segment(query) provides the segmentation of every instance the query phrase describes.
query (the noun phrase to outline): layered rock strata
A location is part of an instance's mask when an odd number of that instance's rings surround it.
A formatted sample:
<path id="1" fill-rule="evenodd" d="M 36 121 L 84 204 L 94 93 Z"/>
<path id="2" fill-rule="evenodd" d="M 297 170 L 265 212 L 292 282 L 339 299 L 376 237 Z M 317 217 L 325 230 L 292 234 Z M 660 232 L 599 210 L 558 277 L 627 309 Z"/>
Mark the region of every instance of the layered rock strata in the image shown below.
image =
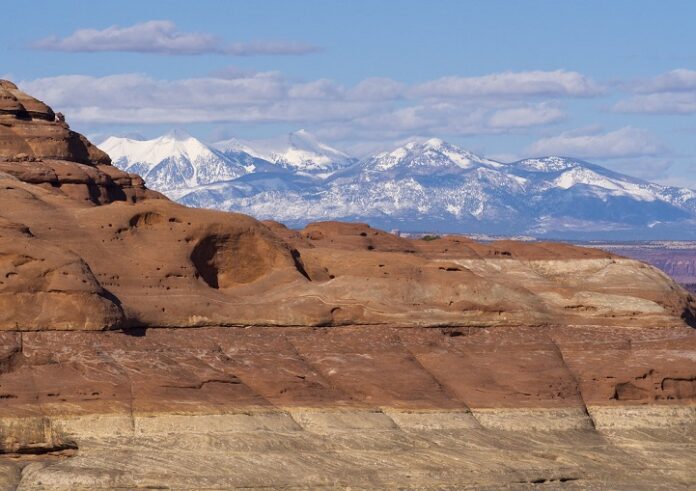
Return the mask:
<path id="1" fill-rule="evenodd" d="M 539 485 L 576 489 L 688 489 L 696 485 L 691 458 L 695 449 L 696 331 L 684 329 L 639 329 L 588 327 L 395 328 L 358 326 L 331 328 L 243 328 L 149 329 L 137 337 L 119 332 L 18 332 L 2 334 L 3 356 L 1 437 L 8 477 L 23 490 L 132 489 L 160 486 L 175 489 L 287 488 L 432 489 L 450 488 L 529 489 Z"/>

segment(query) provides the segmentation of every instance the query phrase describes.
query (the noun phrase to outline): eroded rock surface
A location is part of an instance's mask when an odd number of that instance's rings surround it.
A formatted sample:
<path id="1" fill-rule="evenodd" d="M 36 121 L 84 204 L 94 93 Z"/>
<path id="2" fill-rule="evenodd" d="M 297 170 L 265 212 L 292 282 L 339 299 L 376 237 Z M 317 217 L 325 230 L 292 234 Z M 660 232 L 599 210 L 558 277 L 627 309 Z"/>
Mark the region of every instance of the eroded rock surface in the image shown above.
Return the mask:
<path id="1" fill-rule="evenodd" d="M 539 485 L 576 489 L 691 489 L 696 483 L 691 463 L 696 441 L 696 330 L 680 329 L 581 328 L 577 327 L 399 328 L 361 326 L 328 328 L 251 327 L 247 328 L 150 329 L 137 336 L 119 332 L 17 332 L 1 334 L 2 354 L 0 438 L 8 472 L 24 490 L 129 489 L 151 486 L 189 489 L 357 487 L 363 489 L 438 489 L 442 488 L 529 489 Z"/>
<path id="2" fill-rule="evenodd" d="M 11 301 L 0 317 L 0 329 L 101 329 L 158 326 L 178 327 L 228 325 L 341 325 L 364 324 L 435 325 L 534 325 L 579 324 L 657 327 L 682 325 L 693 317 L 693 298 L 659 271 L 640 262 L 565 246 L 538 244 L 480 244 L 452 237 L 429 242 L 406 240 L 364 227 L 317 224 L 302 232 L 282 232 L 242 215 L 185 208 L 158 196 L 114 201 L 105 206 L 64 193 L 62 187 L 45 187 L 0 172 L 0 239 L 10 244 L 0 265 L 0 296 L 25 297 L 28 301 L 13 308 Z M 55 283 L 59 266 L 71 261 L 85 271 L 82 286 Z M 45 298 L 66 297 L 64 310 L 57 301 L 53 313 L 39 307 Z M 89 297 L 90 313 L 71 307 L 73 298 Z M 25 307 L 36 298 L 34 311 Z"/>

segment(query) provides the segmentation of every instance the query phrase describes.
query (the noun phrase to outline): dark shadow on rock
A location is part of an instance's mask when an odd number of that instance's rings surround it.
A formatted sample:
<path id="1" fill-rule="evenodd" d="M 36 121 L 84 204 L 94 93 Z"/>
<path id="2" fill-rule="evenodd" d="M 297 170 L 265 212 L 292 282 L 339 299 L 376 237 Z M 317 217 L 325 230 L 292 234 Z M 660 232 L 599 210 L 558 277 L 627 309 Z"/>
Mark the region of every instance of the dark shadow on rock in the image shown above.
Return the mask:
<path id="1" fill-rule="evenodd" d="M 148 327 L 139 326 L 137 327 L 131 327 L 125 328 L 121 331 L 126 335 L 134 337 L 145 337 L 147 333 Z"/>
<path id="2" fill-rule="evenodd" d="M 292 249 L 291 254 L 296 268 L 307 280 L 312 281 L 308 273 L 307 273 L 301 258 L 300 252 L 296 249 Z"/>

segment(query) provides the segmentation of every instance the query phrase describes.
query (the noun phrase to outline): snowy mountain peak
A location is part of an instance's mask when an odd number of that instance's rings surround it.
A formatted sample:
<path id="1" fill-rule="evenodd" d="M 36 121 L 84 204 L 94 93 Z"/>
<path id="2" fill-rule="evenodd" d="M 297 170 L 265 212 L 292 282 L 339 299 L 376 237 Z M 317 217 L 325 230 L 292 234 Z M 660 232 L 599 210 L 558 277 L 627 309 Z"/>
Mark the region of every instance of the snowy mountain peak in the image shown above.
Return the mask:
<path id="1" fill-rule="evenodd" d="M 648 202 L 663 202 L 680 206 L 680 196 L 689 196 L 682 190 L 659 185 L 614 172 L 608 169 L 580 160 L 567 157 L 552 156 L 548 157 L 526 159 L 511 164 L 511 169 L 529 177 L 530 173 L 535 175 L 534 179 L 543 179 L 543 188 L 549 190 L 553 189 L 568 190 L 577 189 L 586 196 L 590 195 L 601 201 L 605 202 L 612 198 L 627 198 L 635 201 Z M 688 197 L 683 202 L 692 199 Z"/>
<path id="2" fill-rule="evenodd" d="M 430 138 L 424 142 L 423 146 L 426 148 L 440 149 L 448 144 L 444 140 L 437 138 Z"/>
<path id="3" fill-rule="evenodd" d="M 193 161 L 215 157 L 214 151 L 202 142 L 189 135 L 177 130 L 166 134 L 158 138 L 150 140 L 135 140 L 111 137 L 101 144 L 100 148 L 109 154 L 115 162 L 124 159 L 128 161 L 154 166 L 168 158 L 183 158 Z"/>
<path id="4" fill-rule="evenodd" d="M 515 166 L 520 169 L 532 172 L 557 172 L 576 167 L 583 162 L 581 162 L 571 158 L 556 156 L 550 156 L 546 157 L 525 159 L 514 163 Z"/>
<path id="5" fill-rule="evenodd" d="M 291 146 L 300 149 L 333 158 L 335 160 L 345 160 L 350 159 L 349 155 L 326 144 L 321 142 L 312 134 L 306 130 L 300 128 L 300 130 L 290 133 L 288 138 Z"/>
<path id="6" fill-rule="evenodd" d="M 192 140 L 196 139 L 184 130 L 177 128 L 175 128 L 166 133 L 159 138 L 163 140 L 183 141 Z"/>
<path id="7" fill-rule="evenodd" d="M 298 130 L 277 140 L 248 142 L 232 139 L 210 146 L 178 130 L 155 139 L 143 141 L 115 137 L 109 138 L 100 145 L 120 168 L 143 175 L 148 185 L 187 205 L 245 212 L 262 219 L 271 218 L 296 226 L 315 220 L 340 219 L 365 221 L 375 226 L 402 230 L 510 234 L 522 233 L 543 236 L 598 234 L 626 236 L 627 231 L 635 232 L 634 237 L 655 236 L 666 226 L 680 234 L 693 229 L 696 222 L 696 191 L 647 182 L 577 159 L 555 156 L 527 159 L 507 164 L 487 159 L 438 138 L 412 140 L 388 152 L 381 153 L 357 162 L 343 152 L 321 142 L 306 130 Z"/>
<path id="8" fill-rule="evenodd" d="M 426 140 L 413 140 L 394 150 L 382 153 L 366 161 L 366 166 L 376 171 L 383 171 L 402 168 L 407 169 L 429 168 L 450 169 L 468 169 L 481 166 L 491 168 L 500 168 L 503 164 L 487 159 L 448 143 L 438 138 L 431 138 Z"/>
<path id="9" fill-rule="evenodd" d="M 268 161 L 288 170 L 318 177 L 327 177 L 336 171 L 355 163 L 355 159 L 343 152 L 319 141 L 316 137 L 306 130 L 302 129 L 290 133 L 278 140 L 262 140 L 246 142 L 234 139 L 217 142 L 214 147 L 227 154 L 242 151 L 248 154 Z"/>
<path id="10" fill-rule="evenodd" d="M 110 137 L 98 146 L 111 156 L 114 165 L 128 172 L 140 174 L 150 187 L 162 191 L 182 192 L 198 186 L 237 178 L 252 170 L 247 163 L 228 158 L 221 153 L 181 130 L 174 130 L 155 139 L 139 141 L 126 138 Z"/>
<path id="11" fill-rule="evenodd" d="M 243 153 L 251 156 L 255 158 L 268 161 L 271 160 L 271 156 L 267 153 L 255 147 L 253 142 L 247 142 L 247 141 L 235 138 L 231 138 L 225 140 L 219 141 L 213 144 L 213 147 L 223 153 L 229 155 L 233 155 Z"/>

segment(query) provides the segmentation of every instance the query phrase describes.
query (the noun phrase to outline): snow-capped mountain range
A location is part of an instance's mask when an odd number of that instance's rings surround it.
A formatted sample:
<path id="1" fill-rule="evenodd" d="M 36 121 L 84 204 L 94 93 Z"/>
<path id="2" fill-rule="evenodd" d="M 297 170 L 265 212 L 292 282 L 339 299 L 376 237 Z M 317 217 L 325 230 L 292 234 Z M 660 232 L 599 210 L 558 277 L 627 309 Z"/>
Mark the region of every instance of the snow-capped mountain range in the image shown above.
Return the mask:
<path id="1" fill-rule="evenodd" d="M 247 142 L 236 139 L 231 139 L 218 142 L 213 146 L 232 158 L 242 152 L 275 164 L 286 169 L 300 174 L 318 177 L 327 177 L 337 170 L 356 163 L 357 159 L 352 158 L 347 154 L 318 141 L 314 136 L 305 130 L 303 129 L 288 134 L 286 138 L 279 140 L 262 140 L 254 142 Z"/>
<path id="2" fill-rule="evenodd" d="M 696 191 L 650 183 L 579 160 L 565 157 L 546 157 L 503 163 L 481 157 L 438 139 L 412 141 L 393 150 L 359 160 L 320 142 L 306 131 L 300 130 L 279 141 L 246 142 L 239 140 L 228 140 L 209 145 L 186 134 L 175 132 L 148 141 L 111 137 L 100 145 L 120 168 L 143 176 L 149 186 L 187 205 L 243 212 L 261 219 L 274 219 L 292 226 L 300 226 L 311 221 L 335 219 L 364 221 L 381 228 L 420 231 L 503 234 L 520 234 L 572 238 L 696 238 Z"/>

